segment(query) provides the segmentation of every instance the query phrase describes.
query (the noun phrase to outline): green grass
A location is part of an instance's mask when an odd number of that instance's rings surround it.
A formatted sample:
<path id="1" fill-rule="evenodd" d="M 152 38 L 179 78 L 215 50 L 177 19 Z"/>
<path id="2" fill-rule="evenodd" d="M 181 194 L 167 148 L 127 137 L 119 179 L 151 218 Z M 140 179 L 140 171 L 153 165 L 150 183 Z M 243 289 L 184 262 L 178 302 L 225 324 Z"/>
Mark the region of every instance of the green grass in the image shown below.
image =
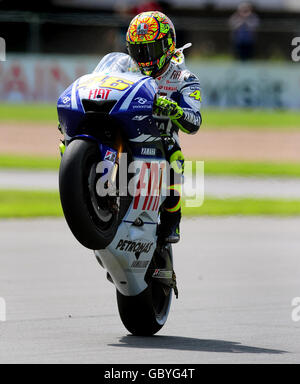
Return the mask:
<path id="1" fill-rule="evenodd" d="M 58 192 L 30 191 L 2 190 L 0 190 L 0 218 L 24 218 L 47 217 L 58 217 L 62 216 L 62 209 L 60 204 Z"/>
<path id="2" fill-rule="evenodd" d="M 296 111 L 292 111 L 248 109 L 212 109 L 208 108 L 203 110 L 203 129 L 212 129 L 227 130 L 232 129 L 267 130 L 300 130 L 300 112 Z"/>
<path id="3" fill-rule="evenodd" d="M 272 216 L 300 216 L 300 200 L 270 199 L 254 199 L 248 198 L 242 199 L 232 198 L 223 200 L 210 198 L 205 199 L 203 206 L 195 208 L 187 208 L 183 206 L 183 212 L 184 216 L 230 216 L 234 215 L 257 216 L 261 215 Z M 0 190 L 0 218 L 27 218 L 50 217 L 62 217 L 62 212 L 58 192 L 36 191 L 28 191 Z"/>
<path id="4" fill-rule="evenodd" d="M 270 199 L 260 199 L 244 198 L 240 199 L 236 198 L 220 199 L 208 198 L 205 199 L 203 206 L 195 208 L 187 208 L 183 206 L 183 215 L 188 216 L 231 216 L 235 215 L 252 216 L 300 216 L 300 200 Z"/>
<path id="5" fill-rule="evenodd" d="M 263 177 L 291 177 L 300 178 L 300 164 L 294 163 L 278 163 L 248 162 L 226 161 L 209 161 L 205 161 L 205 175 L 214 175 L 219 176 L 223 175 L 232 176 L 242 176 L 246 177 L 250 176 Z"/>
<path id="6" fill-rule="evenodd" d="M 207 160 L 204 164 L 204 171 L 206 176 L 212 175 L 215 176 L 231 176 L 254 177 L 283 177 L 300 178 L 300 163 L 279 163 L 257 162 L 249 162 L 227 161 L 229 160 L 219 161 Z M 189 171 L 189 168 L 186 163 L 186 175 Z M 193 163 L 193 172 L 196 172 L 195 165 Z"/>
<path id="7" fill-rule="evenodd" d="M 46 104 L 0 104 L 0 121 L 10 122 L 24 122 L 47 123 L 52 123 L 57 122 L 57 112 L 55 103 L 50 105 Z"/>
<path id="8" fill-rule="evenodd" d="M 267 177 L 291 177 L 300 178 L 300 164 L 294 163 L 273 163 L 251 162 L 242 162 L 223 160 L 225 161 L 215 161 L 209 160 L 205 162 L 205 175 L 212 175 L 221 176 L 225 175 L 230 176 L 241 176 L 248 177 L 246 176 Z M 0 155 L 0 169 L 13 169 L 36 170 L 58 170 L 60 162 L 60 157 L 46 157 L 24 156 L 4 155 Z"/>
<path id="9" fill-rule="evenodd" d="M 286 129 L 296 130 L 300 129 L 300 112 L 294 111 L 290 111 L 254 109 L 226 109 L 205 108 L 203 111 L 203 129 L 233 129 L 288 130 Z M 24 105 L 4 104 L 0 104 L 0 121 L 11 122 L 57 123 L 57 117 L 56 106 L 54 102 L 52 105 L 44 104 L 28 104 Z"/>
<path id="10" fill-rule="evenodd" d="M 60 160 L 60 156 L 54 157 L 44 157 L 11 155 L 0 155 L 0 168 L 7 169 L 12 169 L 45 170 L 56 170 L 59 168 Z"/>

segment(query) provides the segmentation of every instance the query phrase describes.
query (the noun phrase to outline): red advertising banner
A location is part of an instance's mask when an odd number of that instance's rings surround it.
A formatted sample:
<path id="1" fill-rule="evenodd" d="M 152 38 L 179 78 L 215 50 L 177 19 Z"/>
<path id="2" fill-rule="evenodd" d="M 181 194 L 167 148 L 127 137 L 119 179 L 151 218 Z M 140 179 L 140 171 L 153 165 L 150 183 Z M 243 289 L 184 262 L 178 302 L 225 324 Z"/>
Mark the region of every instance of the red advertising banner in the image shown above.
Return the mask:
<path id="1" fill-rule="evenodd" d="M 7 102 L 54 102 L 59 96 L 71 83 L 84 74 L 92 72 L 99 60 L 98 58 L 83 59 L 73 58 L 36 56 L 28 57 L 14 56 L 16 57 L 8 57 L 6 62 L 0 62 L 0 100 Z"/>

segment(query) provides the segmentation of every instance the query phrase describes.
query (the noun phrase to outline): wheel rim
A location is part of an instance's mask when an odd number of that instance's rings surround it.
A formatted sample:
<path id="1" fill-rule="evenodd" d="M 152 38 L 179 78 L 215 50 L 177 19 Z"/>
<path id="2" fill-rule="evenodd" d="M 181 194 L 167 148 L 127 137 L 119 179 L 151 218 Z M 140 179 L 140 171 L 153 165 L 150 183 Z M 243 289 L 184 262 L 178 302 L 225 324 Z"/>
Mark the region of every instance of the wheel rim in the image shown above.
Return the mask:
<path id="1" fill-rule="evenodd" d="M 161 325 L 165 323 L 168 317 L 172 299 L 172 289 L 161 283 L 157 280 L 153 279 L 151 275 L 151 290 L 153 309 L 156 317 L 156 321 Z M 155 268 L 153 269 L 160 268 L 164 269 L 166 262 L 160 255 L 161 263 L 159 262 L 154 255 L 153 264 L 154 262 Z M 169 257 L 172 263 L 172 258 L 168 250 L 165 251 L 169 254 L 165 257 Z"/>
<path id="2" fill-rule="evenodd" d="M 160 283 L 155 283 L 152 287 L 152 292 L 153 306 L 156 317 L 157 322 L 162 325 L 166 322 L 169 312 L 171 303 L 172 295 L 172 290 L 169 288 Z M 164 289 L 165 287 L 167 290 L 168 288 L 169 292 L 166 296 Z"/>
<path id="3" fill-rule="evenodd" d="M 108 209 L 105 209 L 105 206 L 102 206 L 103 200 L 104 198 L 99 197 L 96 192 L 97 176 L 96 172 L 97 164 L 93 164 L 91 168 L 90 173 L 88 179 L 88 186 L 90 194 L 91 202 L 94 209 L 94 211 L 99 220 L 105 222 L 103 223 L 107 223 L 112 219 L 113 215 Z"/>
<path id="4" fill-rule="evenodd" d="M 101 197 L 97 194 L 96 190 L 96 186 L 99 176 L 96 172 L 98 161 L 94 158 L 90 158 L 87 162 L 87 173 L 85 179 L 86 191 L 87 195 L 88 209 L 90 215 L 94 222 L 101 230 L 105 230 L 110 227 L 111 223 L 114 219 L 114 215 L 108 208 L 108 197 Z"/>

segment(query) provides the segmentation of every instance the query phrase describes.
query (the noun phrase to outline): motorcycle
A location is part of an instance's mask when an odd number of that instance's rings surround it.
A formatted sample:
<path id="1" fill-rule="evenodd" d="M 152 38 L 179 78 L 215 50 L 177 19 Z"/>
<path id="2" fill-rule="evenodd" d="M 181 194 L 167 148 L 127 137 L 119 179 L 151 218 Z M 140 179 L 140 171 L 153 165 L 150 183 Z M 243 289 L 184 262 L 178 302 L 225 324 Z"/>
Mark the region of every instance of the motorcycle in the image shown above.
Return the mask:
<path id="1" fill-rule="evenodd" d="M 81 77 L 63 92 L 57 103 L 59 127 L 64 137 L 62 144 L 62 156 L 59 173 L 59 187 L 61 203 L 66 221 L 75 238 L 86 248 L 93 250 L 100 265 L 106 270 L 108 280 L 116 286 L 118 310 L 122 321 L 129 332 L 135 335 L 154 335 L 163 327 L 168 318 L 173 292 L 178 296 L 176 277 L 173 267 L 172 247 L 159 238 L 160 209 L 165 199 L 163 191 L 167 170 L 164 146 L 156 123 L 152 115 L 154 98 L 157 92 L 157 85 L 153 79 L 142 75 L 136 68 L 129 56 L 121 53 L 112 53 L 104 57 L 92 73 Z"/>

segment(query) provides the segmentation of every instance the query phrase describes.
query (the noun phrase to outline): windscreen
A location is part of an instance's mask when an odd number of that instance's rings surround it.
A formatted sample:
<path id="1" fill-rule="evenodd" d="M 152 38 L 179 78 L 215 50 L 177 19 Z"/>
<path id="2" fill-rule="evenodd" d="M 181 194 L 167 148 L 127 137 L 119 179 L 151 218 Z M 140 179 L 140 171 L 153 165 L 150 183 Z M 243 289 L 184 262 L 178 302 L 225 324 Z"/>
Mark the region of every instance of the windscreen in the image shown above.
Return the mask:
<path id="1" fill-rule="evenodd" d="M 134 61 L 132 60 L 130 56 L 124 53 L 115 52 L 107 55 L 103 57 L 103 58 L 97 66 L 94 72 L 105 72 L 128 73 L 135 73 L 139 74 L 140 72 L 139 68 L 138 67 Z"/>

